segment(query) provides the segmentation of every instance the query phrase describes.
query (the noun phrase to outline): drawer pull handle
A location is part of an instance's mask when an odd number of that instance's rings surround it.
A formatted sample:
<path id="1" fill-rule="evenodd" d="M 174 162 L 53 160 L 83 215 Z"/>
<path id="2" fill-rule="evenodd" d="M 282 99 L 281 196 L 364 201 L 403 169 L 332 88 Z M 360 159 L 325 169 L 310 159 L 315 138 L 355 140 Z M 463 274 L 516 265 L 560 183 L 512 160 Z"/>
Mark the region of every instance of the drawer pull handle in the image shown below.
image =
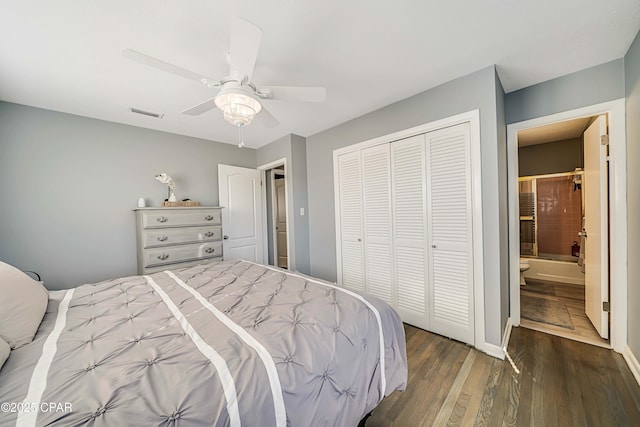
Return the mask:
<path id="1" fill-rule="evenodd" d="M 161 216 L 156 219 L 157 222 L 164 223 L 168 221 L 168 218 L 164 216 Z"/>
<path id="2" fill-rule="evenodd" d="M 210 215 L 208 215 L 204 218 L 206 221 L 210 221 L 214 219 L 214 217 Z"/>
<path id="3" fill-rule="evenodd" d="M 161 235 L 163 236 L 158 236 L 157 239 L 158 241 L 163 242 L 167 240 L 168 240 L 168 236 L 166 235 Z"/>
<path id="4" fill-rule="evenodd" d="M 157 257 L 159 260 L 163 260 L 163 261 L 169 258 L 169 255 L 167 254 L 160 254 L 162 255 L 158 255 Z"/>
<path id="5" fill-rule="evenodd" d="M 209 247 L 205 249 L 205 251 L 207 254 L 211 254 L 211 253 L 215 252 L 215 249 L 211 247 Z"/>
<path id="6" fill-rule="evenodd" d="M 204 234 L 206 238 L 207 237 L 211 237 L 214 236 L 214 233 L 210 231 L 208 231 Z"/>

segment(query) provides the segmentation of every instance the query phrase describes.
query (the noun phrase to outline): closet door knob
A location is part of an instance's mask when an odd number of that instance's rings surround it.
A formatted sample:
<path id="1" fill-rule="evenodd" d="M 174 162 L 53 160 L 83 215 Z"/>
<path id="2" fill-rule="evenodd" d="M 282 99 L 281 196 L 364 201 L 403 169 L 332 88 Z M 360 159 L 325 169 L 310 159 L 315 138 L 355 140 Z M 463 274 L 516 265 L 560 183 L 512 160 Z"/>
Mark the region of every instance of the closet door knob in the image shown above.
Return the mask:
<path id="1" fill-rule="evenodd" d="M 228 238 L 229 240 L 229 236 L 228 235 L 224 235 L 223 239 L 227 240 Z"/>

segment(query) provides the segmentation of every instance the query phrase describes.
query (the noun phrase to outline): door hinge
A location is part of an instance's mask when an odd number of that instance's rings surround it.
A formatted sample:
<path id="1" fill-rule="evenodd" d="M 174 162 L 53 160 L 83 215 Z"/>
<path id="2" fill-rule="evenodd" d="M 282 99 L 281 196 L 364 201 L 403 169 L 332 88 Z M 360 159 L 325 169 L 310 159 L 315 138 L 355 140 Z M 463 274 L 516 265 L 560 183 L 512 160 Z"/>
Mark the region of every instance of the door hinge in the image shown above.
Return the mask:
<path id="1" fill-rule="evenodd" d="M 609 312 L 610 310 L 610 303 L 608 302 L 603 302 L 603 311 L 605 312 Z"/>
<path id="2" fill-rule="evenodd" d="M 609 135 L 607 134 L 605 135 L 601 135 L 601 145 L 606 146 L 610 145 L 609 144 Z"/>

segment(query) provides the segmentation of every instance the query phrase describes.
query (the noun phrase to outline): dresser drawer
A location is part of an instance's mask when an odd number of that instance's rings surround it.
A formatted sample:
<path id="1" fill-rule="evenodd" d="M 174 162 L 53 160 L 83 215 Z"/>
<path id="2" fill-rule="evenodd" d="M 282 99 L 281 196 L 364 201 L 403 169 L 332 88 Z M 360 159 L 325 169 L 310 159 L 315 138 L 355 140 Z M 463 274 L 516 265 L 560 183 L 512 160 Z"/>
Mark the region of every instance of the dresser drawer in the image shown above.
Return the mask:
<path id="1" fill-rule="evenodd" d="M 165 210 L 144 211 L 141 213 L 142 219 L 142 227 L 146 229 L 153 228 L 158 228 L 188 226 L 211 225 L 221 224 L 221 213 L 219 209 L 211 210 L 198 209 L 188 210 L 187 209 L 181 210 Z"/>
<path id="2" fill-rule="evenodd" d="M 221 240 L 222 237 L 221 226 L 206 226 L 204 227 L 190 227 L 178 228 L 156 229 L 147 230 L 143 232 L 142 239 L 143 247 L 147 248 L 189 243 Z"/>
<path id="3" fill-rule="evenodd" d="M 222 241 L 214 242 L 171 246 L 144 250 L 144 264 L 145 268 L 158 265 L 175 263 L 185 261 L 218 257 L 222 255 Z"/>

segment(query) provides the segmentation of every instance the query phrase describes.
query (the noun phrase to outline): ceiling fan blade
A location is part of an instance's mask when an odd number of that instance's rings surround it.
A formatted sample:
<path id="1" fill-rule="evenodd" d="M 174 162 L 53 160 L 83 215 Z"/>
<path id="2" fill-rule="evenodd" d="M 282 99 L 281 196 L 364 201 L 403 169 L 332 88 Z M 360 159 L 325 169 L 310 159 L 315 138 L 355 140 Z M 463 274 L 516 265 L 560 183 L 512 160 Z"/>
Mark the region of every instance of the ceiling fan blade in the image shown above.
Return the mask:
<path id="1" fill-rule="evenodd" d="M 254 120 L 260 123 L 264 126 L 269 128 L 273 128 L 279 125 L 281 123 L 264 107 L 266 106 L 262 105 L 262 109 L 256 116 Z"/>
<path id="2" fill-rule="evenodd" d="M 183 111 L 183 115 L 184 114 L 195 116 L 200 115 L 216 107 L 215 102 L 216 96 L 207 100 L 188 109 Z"/>
<path id="3" fill-rule="evenodd" d="M 261 98 L 275 100 L 299 101 L 306 102 L 323 102 L 326 97 L 326 89 L 322 87 L 296 87 L 274 86 L 262 86 L 258 89 L 258 93 Z"/>
<path id="4" fill-rule="evenodd" d="M 145 65 L 176 75 L 208 85 L 211 87 L 221 85 L 218 81 L 180 67 L 155 58 L 131 49 L 126 48 L 122 50 L 122 56 L 126 58 Z"/>
<path id="5" fill-rule="evenodd" d="M 231 76 L 236 72 L 239 78 L 246 75 L 250 82 L 261 42 L 262 34 L 262 30 L 254 24 L 248 21 L 238 17 L 233 17 L 231 25 L 230 61 L 231 71 Z"/>

